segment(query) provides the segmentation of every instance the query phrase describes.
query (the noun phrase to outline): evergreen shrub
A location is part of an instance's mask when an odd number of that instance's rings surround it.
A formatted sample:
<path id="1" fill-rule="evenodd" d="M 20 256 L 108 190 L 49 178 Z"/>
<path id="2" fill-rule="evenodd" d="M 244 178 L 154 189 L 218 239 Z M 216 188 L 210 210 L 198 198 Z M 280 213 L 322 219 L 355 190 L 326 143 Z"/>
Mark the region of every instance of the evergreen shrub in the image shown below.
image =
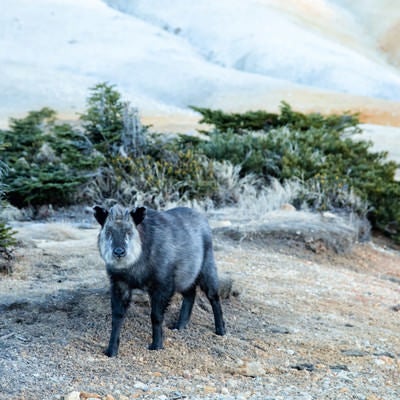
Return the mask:
<path id="1" fill-rule="evenodd" d="M 5 272 L 10 273 L 12 270 L 13 252 L 13 248 L 16 244 L 15 233 L 6 223 L 7 222 L 0 219 L 0 272 Z M 4 177 L 7 173 L 7 166 L 4 162 L 0 161 L 0 209 L 6 204 L 3 199 L 4 191 L 6 187 L 3 182 Z M 4 146 L 0 143 L 0 151 L 4 151 Z"/>
<path id="2" fill-rule="evenodd" d="M 231 114 L 205 109 L 197 109 L 203 116 L 203 121 L 215 126 L 208 134 L 210 140 L 199 145 L 206 156 L 219 161 L 226 160 L 242 166 L 241 175 L 253 173 L 263 178 L 267 185 L 273 177 L 282 182 L 291 179 L 300 179 L 304 185 L 304 189 L 296 202 L 299 204 L 305 202 L 315 210 L 350 210 L 360 215 L 367 215 L 373 226 L 395 238 L 400 240 L 400 183 L 394 179 L 398 164 L 387 159 L 387 152 L 375 152 L 371 150 L 372 143 L 355 136 L 361 132 L 357 115 L 333 115 L 325 117 L 319 114 L 303 114 L 292 110 L 288 104 L 282 103 L 280 114 L 273 117 L 268 113 L 257 112 L 259 119 L 258 129 L 254 131 L 254 120 L 249 125 L 248 120 L 256 113 L 244 113 L 241 121 L 240 114 Z M 274 123 L 273 129 L 270 122 L 266 128 L 265 121 L 267 117 Z"/>
<path id="3" fill-rule="evenodd" d="M 36 206 L 44 204 L 63 205 L 70 204 L 78 187 L 88 179 L 89 172 L 97 168 L 101 157 L 95 152 L 93 147 L 86 137 L 67 124 L 56 124 L 56 112 L 48 108 L 44 108 L 38 111 L 30 111 L 27 117 L 20 119 L 11 118 L 9 129 L 0 131 L 0 140 L 4 143 L 3 160 L 7 163 L 9 170 L 3 181 L 7 186 L 6 196 L 8 201 L 17 207 Z"/>
<path id="4" fill-rule="evenodd" d="M 170 201 L 187 200 L 211 197 L 216 189 L 212 162 L 202 154 L 195 152 L 193 146 L 184 142 L 178 137 L 167 140 L 161 140 L 161 136 L 148 134 L 148 127 L 141 125 L 137 110 L 130 107 L 129 103 L 123 102 L 120 95 L 113 86 L 106 83 L 101 83 L 92 88 L 87 102 L 88 106 L 87 112 L 81 116 L 86 134 L 97 150 L 103 154 L 103 160 L 95 176 L 84 186 L 79 197 L 87 201 L 100 202 L 109 199 L 127 204 L 131 204 L 140 200 L 144 204 L 155 207 L 159 207 Z"/>

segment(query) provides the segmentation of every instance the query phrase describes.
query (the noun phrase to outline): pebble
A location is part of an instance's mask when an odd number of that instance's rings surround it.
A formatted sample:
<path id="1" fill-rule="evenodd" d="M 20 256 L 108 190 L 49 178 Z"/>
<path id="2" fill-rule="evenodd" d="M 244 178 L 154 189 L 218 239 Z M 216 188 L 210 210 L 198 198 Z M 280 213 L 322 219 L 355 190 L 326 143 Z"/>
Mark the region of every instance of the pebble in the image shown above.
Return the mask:
<path id="1" fill-rule="evenodd" d="M 241 375 L 251 377 L 255 377 L 265 375 L 265 369 L 263 365 L 260 362 L 256 361 L 244 361 L 240 360 L 239 365 L 239 369 L 238 367 L 237 372 Z"/>
<path id="2" fill-rule="evenodd" d="M 80 392 L 74 391 L 70 393 L 65 396 L 64 395 L 64 400 L 80 400 Z"/>
<path id="3" fill-rule="evenodd" d="M 315 370 L 315 366 L 313 364 L 309 363 L 302 363 L 300 364 L 292 365 L 291 368 L 294 369 L 301 371 L 305 370 L 311 372 Z"/>
<path id="4" fill-rule="evenodd" d="M 144 382 L 137 381 L 134 385 L 133 387 L 136 389 L 141 390 L 145 392 L 149 390 L 147 389 L 149 388 L 147 384 L 143 383 Z"/>
<path id="5" fill-rule="evenodd" d="M 205 385 L 203 389 L 204 393 L 209 394 L 214 393 L 216 392 L 216 388 L 213 386 L 211 386 L 207 385 L 206 387 Z"/>
<path id="6" fill-rule="evenodd" d="M 289 212 L 293 212 L 297 211 L 295 207 L 291 204 L 287 203 L 285 203 L 279 208 L 283 211 Z"/>
<path id="7" fill-rule="evenodd" d="M 229 393 L 229 392 L 228 388 L 224 387 L 222 388 L 221 389 L 221 394 L 226 395 L 230 394 Z"/>
<path id="8" fill-rule="evenodd" d="M 289 334 L 291 333 L 289 329 L 287 328 L 273 325 L 269 327 L 269 331 L 274 334 Z"/>
<path id="9" fill-rule="evenodd" d="M 347 365 L 341 364 L 337 364 L 339 365 L 333 365 L 329 366 L 330 370 L 335 371 L 349 371 L 349 369 Z"/>
<path id="10" fill-rule="evenodd" d="M 81 392 L 80 395 L 80 399 L 83 400 L 89 400 L 100 399 L 103 397 L 99 395 L 98 394 L 85 392 Z"/>
<path id="11" fill-rule="evenodd" d="M 368 353 L 364 351 L 356 349 L 351 349 L 347 350 L 343 350 L 341 351 L 343 355 L 351 357 L 363 357 L 368 355 Z"/>
<path id="12" fill-rule="evenodd" d="M 186 370 L 184 370 L 182 374 L 182 376 L 186 379 L 191 379 L 192 377 L 192 373 L 190 371 Z"/>

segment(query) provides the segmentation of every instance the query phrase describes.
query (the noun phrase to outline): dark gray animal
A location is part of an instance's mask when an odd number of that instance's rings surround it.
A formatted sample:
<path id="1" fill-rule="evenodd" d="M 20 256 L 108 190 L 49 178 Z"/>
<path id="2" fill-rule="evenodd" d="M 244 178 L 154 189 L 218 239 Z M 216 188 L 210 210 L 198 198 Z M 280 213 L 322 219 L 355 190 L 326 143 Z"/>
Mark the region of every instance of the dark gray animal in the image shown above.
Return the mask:
<path id="1" fill-rule="evenodd" d="M 109 211 L 99 206 L 94 206 L 95 218 L 102 227 L 98 237 L 98 245 L 101 256 L 105 262 L 111 285 L 112 327 L 109 345 L 105 353 L 109 356 L 116 356 L 118 352 L 120 332 L 131 298 L 131 289 L 138 288 L 147 290 L 151 300 L 152 343 L 148 346 L 150 350 L 163 349 L 163 334 L 162 325 L 165 311 L 174 293 L 178 292 L 184 295 L 179 317 L 173 328 L 184 329 L 189 322 L 195 298 L 197 284 L 204 291 L 211 304 L 214 316 L 216 335 L 225 335 L 225 327 L 218 292 L 218 277 L 213 252 L 211 230 L 205 217 L 189 208 L 177 208 L 162 212 L 141 207 L 130 210 L 115 204 Z"/>

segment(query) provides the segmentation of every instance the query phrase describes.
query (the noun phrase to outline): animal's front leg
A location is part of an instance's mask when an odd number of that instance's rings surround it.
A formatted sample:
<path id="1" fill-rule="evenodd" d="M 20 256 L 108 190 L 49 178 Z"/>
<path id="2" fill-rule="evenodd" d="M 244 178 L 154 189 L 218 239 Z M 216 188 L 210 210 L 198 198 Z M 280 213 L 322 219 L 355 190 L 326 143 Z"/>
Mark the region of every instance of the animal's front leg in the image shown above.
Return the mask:
<path id="1" fill-rule="evenodd" d="M 173 290 L 166 293 L 160 290 L 155 290 L 150 293 L 151 301 L 151 312 L 152 334 L 152 343 L 148 346 L 149 350 L 156 350 L 163 349 L 163 328 L 162 326 L 164 318 L 164 314 L 166 309 L 173 294 Z"/>
<path id="2" fill-rule="evenodd" d="M 123 282 L 115 281 L 111 281 L 111 297 L 112 319 L 112 326 L 110 338 L 108 347 L 105 353 L 107 356 L 112 357 L 116 356 L 118 353 L 119 344 L 120 340 L 120 334 L 123 322 L 126 315 L 127 310 L 129 306 L 131 298 L 131 290 L 127 284 Z"/>

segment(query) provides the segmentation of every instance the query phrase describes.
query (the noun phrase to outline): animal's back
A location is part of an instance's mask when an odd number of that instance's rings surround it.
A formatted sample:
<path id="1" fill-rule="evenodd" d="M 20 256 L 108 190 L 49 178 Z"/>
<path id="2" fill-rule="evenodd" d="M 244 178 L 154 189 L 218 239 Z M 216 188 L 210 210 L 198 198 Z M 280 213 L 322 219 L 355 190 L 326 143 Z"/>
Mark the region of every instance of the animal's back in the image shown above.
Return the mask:
<path id="1" fill-rule="evenodd" d="M 206 250 L 212 248 L 211 234 L 207 219 L 199 213 L 189 208 L 179 207 L 167 211 L 159 212 L 153 210 L 149 210 L 143 222 L 143 227 L 145 236 L 144 241 L 149 247 L 148 250 L 147 261 L 153 269 L 153 273 L 155 273 L 160 280 L 171 279 L 171 273 L 175 281 L 175 287 L 178 292 L 186 291 L 194 282 L 199 274 L 203 264 Z"/>

